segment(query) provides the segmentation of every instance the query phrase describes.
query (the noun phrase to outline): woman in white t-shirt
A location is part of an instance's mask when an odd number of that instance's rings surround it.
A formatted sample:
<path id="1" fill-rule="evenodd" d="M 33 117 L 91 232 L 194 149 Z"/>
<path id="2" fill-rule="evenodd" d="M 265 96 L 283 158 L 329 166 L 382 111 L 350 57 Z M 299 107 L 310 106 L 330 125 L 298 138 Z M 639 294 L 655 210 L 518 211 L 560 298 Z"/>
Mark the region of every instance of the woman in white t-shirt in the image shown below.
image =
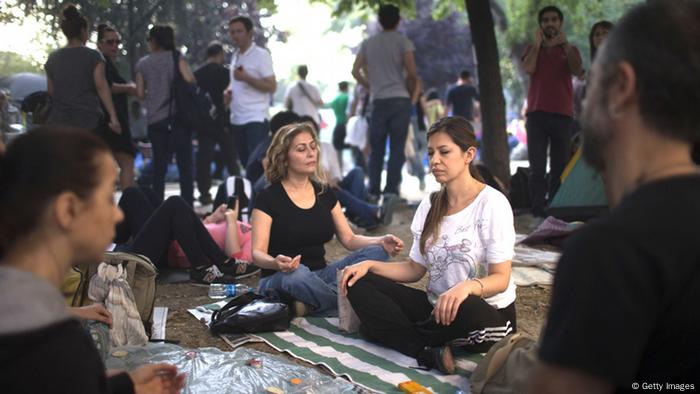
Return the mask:
<path id="1" fill-rule="evenodd" d="M 511 274 L 511 262 L 514 251 L 515 234 L 511 206 L 504 195 L 483 183 L 473 163 L 476 156 L 476 141 L 472 125 L 462 117 L 446 117 L 433 124 L 427 135 L 431 171 L 442 188 L 420 202 L 411 226 L 414 241 L 407 261 L 394 263 L 367 261 L 346 268 L 340 285 L 342 293 L 346 293 L 362 324 L 359 331 L 367 338 L 416 358 L 419 365 L 453 374 L 454 366 L 450 346 L 458 346 L 469 352 L 484 352 L 498 341 L 516 330 L 515 287 Z M 427 291 L 400 285 L 420 280 L 428 272 L 429 276 Z"/>

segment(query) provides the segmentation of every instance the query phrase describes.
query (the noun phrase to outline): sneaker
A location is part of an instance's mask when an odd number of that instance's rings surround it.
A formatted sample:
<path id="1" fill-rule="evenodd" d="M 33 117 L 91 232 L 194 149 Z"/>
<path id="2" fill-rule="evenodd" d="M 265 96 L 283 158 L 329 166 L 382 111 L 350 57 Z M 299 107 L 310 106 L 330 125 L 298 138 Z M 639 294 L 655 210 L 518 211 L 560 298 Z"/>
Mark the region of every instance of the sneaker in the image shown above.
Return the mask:
<path id="1" fill-rule="evenodd" d="M 210 266 L 194 267 L 190 269 L 190 280 L 200 283 L 209 284 L 216 283 L 231 284 L 235 283 L 235 277 L 222 273 L 215 264 Z"/>
<path id="2" fill-rule="evenodd" d="M 417 360 L 419 365 L 432 369 L 436 369 L 445 374 L 453 374 L 455 370 L 455 363 L 449 346 L 445 346 L 441 347 L 427 347 L 418 355 Z"/>
<path id="3" fill-rule="evenodd" d="M 237 279 L 241 279 L 249 277 L 254 275 L 261 271 L 260 267 L 250 263 L 240 260 L 232 258 L 228 260 L 221 264 L 217 264 L 219 270 L 225 274 L 233 276 Z"/>

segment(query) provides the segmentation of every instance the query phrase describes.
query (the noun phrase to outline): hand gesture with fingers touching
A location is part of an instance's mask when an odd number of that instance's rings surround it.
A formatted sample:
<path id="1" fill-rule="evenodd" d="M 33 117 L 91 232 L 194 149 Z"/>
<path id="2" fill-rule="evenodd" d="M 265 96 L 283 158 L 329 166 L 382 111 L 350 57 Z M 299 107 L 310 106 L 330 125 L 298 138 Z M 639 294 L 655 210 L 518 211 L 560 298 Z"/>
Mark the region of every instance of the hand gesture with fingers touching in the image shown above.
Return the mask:
<path id="1" fill-rule="evenodd" d="M 385 251 L 392 257 L 398 255 L 404 249 L 404 244 L 402 240 L 392 234 L 386 234 L 381 240 L 381 244 Z"/>
<path id="2" fill-rule="evenodd" d="M 142 366 L 135 370 L 129 372 L 129 375 L 134 385 L 134 392 L 138 394 L 157 393 L 169 394 L 172 393 L 179 393 L 184 386 L 185 380 L 185 374 L 177 374 L 177 368 L 173 365 L 161 363 L 162 364 L 151 364 Z"/>

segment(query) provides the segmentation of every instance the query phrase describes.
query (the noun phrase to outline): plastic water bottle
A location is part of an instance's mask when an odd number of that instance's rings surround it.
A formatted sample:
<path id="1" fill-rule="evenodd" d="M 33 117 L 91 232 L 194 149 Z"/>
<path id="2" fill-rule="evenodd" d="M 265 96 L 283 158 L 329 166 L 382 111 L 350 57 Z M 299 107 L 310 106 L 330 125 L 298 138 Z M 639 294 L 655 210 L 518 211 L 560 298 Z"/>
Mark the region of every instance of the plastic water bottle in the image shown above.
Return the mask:
<path id="1" fill-rule="evenodd" d="M 208 294 L 211 299 L 222 299 L 226 298 L 233 297 L 244 294 L 248 292 L 252 292 L 253 290 L 250 286 L 240 283 L 236 284 L 211 284 L 209 289 Z"/>

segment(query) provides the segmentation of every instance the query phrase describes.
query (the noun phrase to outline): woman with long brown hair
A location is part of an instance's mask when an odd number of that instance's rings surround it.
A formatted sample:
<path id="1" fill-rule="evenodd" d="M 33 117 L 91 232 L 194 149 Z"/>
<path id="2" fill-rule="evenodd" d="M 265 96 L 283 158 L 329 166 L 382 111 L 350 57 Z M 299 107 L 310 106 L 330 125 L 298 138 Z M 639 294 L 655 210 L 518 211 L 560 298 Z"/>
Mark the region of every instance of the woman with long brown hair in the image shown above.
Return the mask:
<path id="1" fill-rule="evenodd" d="M 515 300 L 515 285 L 511 277 L 511 262 L 515 237 L 512 210 L 505 196 L 483 182 L 474 165 L 476 154 L 476 139 L 471 124 L 463 117 L 446 117 L 433 124 L 427 135 L 431 171 L 442 188 L 424 199 L 417 209 L 411 227 L 414 241 L 407 261 L 394 263 L 363 262 L 346 268 L 340 284 L 342 292 L 346 293 L 361 322 L 360 332 L 369 339 L 416 358 L 420 365 L 453 374 L 454 366 L 450 345 L 460 347 L 471 352 L 484 352 L 492 345 L 516 329 Z M 429 275 L 427 291 L 407 287 L 400 284 L 419 281 L 427 271 Z"/>
<path id="2" fill-rule="evenodd" d="M 115 225 L 124 216 L 114 202 L 113 191 L 117 175 L 114 161 L 108 147 L 95 135 L 84 130 L 46 126 L 20 136 L 8 145 L 6 153 L 0 156 L 0 304 L 0 367 L 3 371 L 0 380 L 3 392 L 120 393 L 177 393 L 183 388 L 185 376 L 177 373 L 177 367 L 166 364 L 149 364 L 123 373 L 107 372 L 91 338 L 69 311 L 59 289 L 66 274 L 74 264 L 98 264 L 113 237 Z M 96 317 L 77 313 L 82 317 Z"/>

